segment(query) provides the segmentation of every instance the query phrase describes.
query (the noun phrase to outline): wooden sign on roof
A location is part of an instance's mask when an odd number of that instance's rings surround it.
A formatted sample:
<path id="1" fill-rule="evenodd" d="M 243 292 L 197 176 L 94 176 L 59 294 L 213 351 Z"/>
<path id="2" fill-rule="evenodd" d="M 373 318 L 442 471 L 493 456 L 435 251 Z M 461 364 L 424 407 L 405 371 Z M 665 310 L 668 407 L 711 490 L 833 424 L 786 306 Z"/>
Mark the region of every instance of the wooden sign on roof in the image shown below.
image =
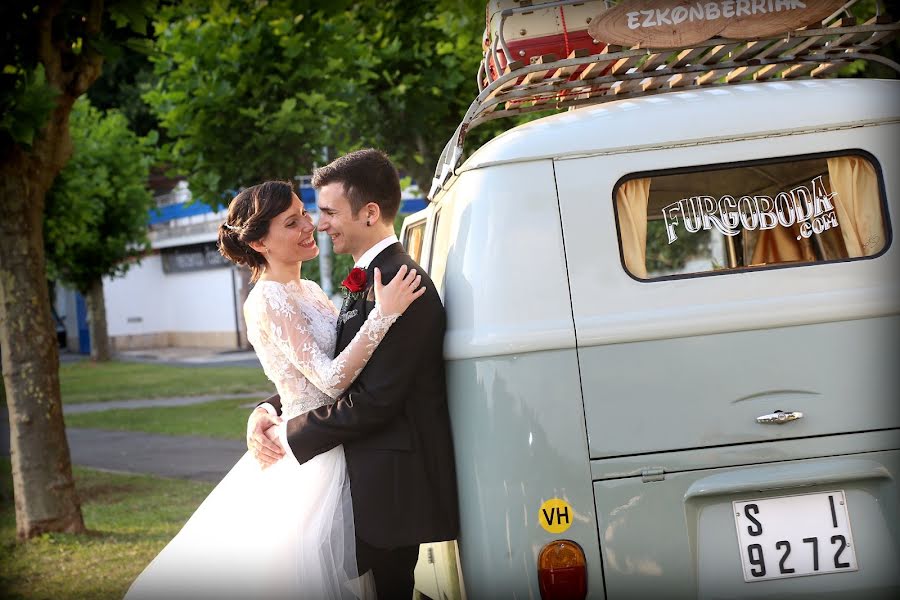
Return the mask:
<path id="1" fill-rule="evenodd" d="M 628 47 L 657 48 L 688 47 L 717 36 L 734 39 L 744 39 L 768 37 L 816 24 L 835 13 L 845 4 L 846 0 L 626 0 L 620 4 L 602 12 L 592 19 L 588 31 L 595 40 Z"/>

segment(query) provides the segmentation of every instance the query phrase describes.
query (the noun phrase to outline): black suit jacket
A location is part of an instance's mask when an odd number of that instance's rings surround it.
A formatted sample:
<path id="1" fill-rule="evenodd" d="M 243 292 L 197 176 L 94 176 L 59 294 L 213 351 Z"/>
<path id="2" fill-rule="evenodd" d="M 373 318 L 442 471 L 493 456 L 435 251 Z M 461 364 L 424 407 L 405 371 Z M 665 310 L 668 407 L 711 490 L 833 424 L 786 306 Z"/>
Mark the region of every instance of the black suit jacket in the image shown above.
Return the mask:
<path id="1" fill-rule="evenodd" d="M 445 311 L 433 283 L 422 268 L 411 259 L 398 242 L 384 250 L 373 260 L 367 272 L 369 282 L 374 282 L 374 268 L 379 267 L 386 285 L 404 264 L 420 273 L 426 290 L 392 326 L 364 369 L 344 395 L 334 403 L 288 420 L 287 437 L 291 450 L 301 464 L 340 444 L 344 445 L 351 485 L 356 535 L 370 545 L 387 549 L 427 542 L 455 539 L 458 532 L 457 492 L 453 449 L 448 412 L 443 347 L 446 324 Z M 375 305 L 363 296 L 346 309 L 359 312 L 339 327 L 336 354 L 345 349 Z M 281 412 L 277 396 L 268 400 Z"/>

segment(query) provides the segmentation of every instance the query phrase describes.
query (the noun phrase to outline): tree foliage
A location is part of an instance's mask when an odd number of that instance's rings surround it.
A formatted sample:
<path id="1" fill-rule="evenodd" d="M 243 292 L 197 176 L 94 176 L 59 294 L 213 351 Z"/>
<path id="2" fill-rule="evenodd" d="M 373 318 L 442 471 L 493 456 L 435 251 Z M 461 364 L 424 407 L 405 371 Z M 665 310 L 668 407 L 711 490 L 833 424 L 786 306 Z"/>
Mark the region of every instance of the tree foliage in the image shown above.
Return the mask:
<path id="1" fill-rule="evenodd" d="M 430 2 L 361 2 L 356 5 L 352 18 L 358 24 L 353 46 L 370 50 L 358 57 L 350 76 L 355 84 L 348 100 L 355 119 L 346 151 L 369 145 L 384 148 L 426 192 L 430 185 L 435 166 L 444 145 L 456 128 L 478 91 L 475 79 L 481 57 L 481 42 L 485 18 L 484 1 L 462 0 L 442 0 Z"/>
<path id="2" fill-rule="evenodd" d="M 856 60 L 840 70 L 840 76 L 851 77 L 898 78 L 898 73 L 886 65 L 873 61 Z M 876 16 L 885 15 L 884 8 L 888 4 L 879 0 L 859 0 L 849 10 L 850 14 L 861 24 L 866 22 Z M 899 40 L 895 37 L 878 51 L 880 55 L 896 62 L 900 56 L 898 52 Z"/>
<path id="3" fill-rule="evenodd" d="M 51 113 L 58 105 L 58 97 L 61 93 L 76 97 L 85 91 L 98 75 L 103 55 L 117 55 L 124 44 L 147 52 L 153 47 L 146 35 L 150 16 L 154 13 L 156 1 L 140 0 L 78 0 L 47 2 L 12 0 L 0 4 L 0 19 L 3 23 L 3 68 L 0 74 L 0 138 L 5 145 L 13 143 L 31 147 L 35 137 L 45 125 Z M 47 79 L 48 68 L 55 74 L 69 74 L 60 81 Z"/>
<path id="4" fill-rule="evenodd" d="M 224 192 L 257 183 L 262 180 L 291 177 L 321 160 L 322 148 L 334 141 L 347 106 L 339 100 L 346 54 L 352 47 L 345 42 L 351 32 L 341 2 L 330 2 L 326 10 L 311 2 L 258 2 L 251 0 L 224 0 L 210 4 L 205 11 L 189 4 L 163 10 L 156 22 L 158 53 L 154 58 L 158 83 L 146 96 L 172 143 L 167 145 L 165 157 L 180 174 L 186 174 L 195 197 L 216 205 Z"/>
<path id="5" fill-rule="evenodd" d="M 152 48 L 136 50 L 129 46 L 124 46 L 112 56 L 107 57 L 104 63 L 102 73 L 86 94 L 93 106 L 101 110 L 115 109 L 127 119 L 130 129 L 140 136 L 145 136 L 153 132 L 159 133 L 159 124 L 155 114 L 141 96 L 152 88 L 155 78 L 154 67 L 150 59 Z"/>
<path id="6" fill-rule="evenodd" d="M 147 235 L 148 211 L 154 206 L 153 197 L 146 185 L 153 153 L 153 137 L 139 137 L 130 130 L 126 118 L 117 111 L 101 112 L 83 98 L 75 103 L 71 116 L 70 127 L 74 149 L 73 156 L 57 178 L 47 197 L 44 226 L 48 274 L 52 279 L 58 279 L 86 294 L 93 282 L 103 277 L 122 275 L 149 246 Z"/>
<path id="7" fill-rule="evenodd" d="M 323 147 L 333 156 L 363 146 L 378 146 L 389 152 L 403 171 L 414 174 L 420 185 L 428 185 L 438 155 L 477 91 L 474 79 L 479 57 L 484 4 L 470 0 L 445 0 L 421 3 L 401 1 L 315 2 L 220 0 L 204 11 L 190 5 L 166 9 L 157 20 L 156 88 L 146 94 L 170 140 L 166 157 L 177 171 L 187 176 L 195 196 L 214 204 L 223 192 L 265 180 L 309 173 L 315 164 L 322 164 Z"/>

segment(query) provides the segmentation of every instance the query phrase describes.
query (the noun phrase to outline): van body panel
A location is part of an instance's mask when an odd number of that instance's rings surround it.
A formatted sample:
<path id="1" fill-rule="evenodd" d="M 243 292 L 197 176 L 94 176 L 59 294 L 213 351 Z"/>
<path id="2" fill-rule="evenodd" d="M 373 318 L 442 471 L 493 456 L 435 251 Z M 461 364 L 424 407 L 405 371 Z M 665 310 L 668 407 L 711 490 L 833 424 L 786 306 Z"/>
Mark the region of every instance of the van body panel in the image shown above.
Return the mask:
<path id="1" fill-rule="evenodd" d="M 664 480 L 647 483 L 636 477 L 595 482 L 607 591 L 610 598 L 664 597 L 669 598 L 820 598 L 837 597 L 894 598 L 900 590 L 900 533 L 896 517 L 899 512 L 897 481 L 900 471 L 900 450 L 787 462 L 730 469 L 714 469 L 666 474 Z M 858 571 L 753 582 L 744 582 L 732 502 L 736 500 L 759 499 L 840 490 L 845 494 L 858 566 Z M 822 547 L 821 561 L 832 560 L 832 548 Z M 768 568 L 777 568 L 779 555 L 769 556 Z M 794 548 L 799 553 L 809 548 Z"/>
<path id="2" fill-rule="evenodd" d="M 780 141 L 776 149 L 764 141 L 722 143 L 713 148 L 702 147 L 556 161 L 555 166 L 564 229 L 575 322 L 579 345 L 585 346 L 852 319 L 897 313 L 900 300 L 900 284 L 894 274 L 900 271 L 898 251 L 889 241 L 885 252 L 876 258 L 800 266 L 780 267 L 717 275 L 695 276 L 658 281 L 639 281 L 628 274 L 621 259 L 612 195 L 616 182 L 629 175 L 650 171 L 736 163 L 778 157 L 806 156 L 824 152 L 858 150 L 870 153 L 879 164 L 886 197 L 893 205 L 885 212 L 890 231 L 898 231 L 898 217 L 892 201 L 900 194 L 900 159 L 895 140 L 900 139 L 900 125 L 882 125 L 847 131 L 792 136 Z"/>
<path id="3" fill-rule="evenodd" d="M 574 347 L 575 341 L 558 204 L 551 160 L 536 163 L 508 165 L 462 175 L 437 206 L 438 227 L 435 233 L 431 276 L 442 292 L 448 316 L 445 356 L 449 359 Z"/>
<path id="4" fill-rule="evenodd" d="M 900 428 L 900 404 L 896 397 L 896 360 L 900 353 L 900 317 L 884 317 L 821 324 L 588 347 L 580 350 L 585 407 L 592 459 L 616 456 L 894 428 Z M 756 418 L 779 410 L 803 412 L 803 418 L 785 424 L 760 424 Z M 611 414 L 622 414 L 622 418 L 610 419 Z"/>
<path id="5" fill-rule="evenodd" d="M 767 442 L 722 446 L 656 453 L 651 453 L 591 460 L 591 471 L 593 481 L 639 476 L 643 473 L 654 471 L 664 473 L 693 470 L 752 465 L 796 459 L 817 458 L 896 449 L 900 444 L 900 435 L 895 429 L 858 433 L 832 435 Z"/>
<path id="6" fill-rule="evenodd" d="M 434 207 L 431 275 L 442 294 L 449 315 L 445 352 L 459 491 L 462 534 L 458 540 L 465 588 L 472 598 L 509 597 L 540 598 L 537 581 L 537 555 L 544 544 L 561 537 L 577 541 L 587 553 L 589 597 L 604 598 L 581 390 L 559 214 L 551 160 L 527 165 L 512 165 L 462 174 Z M 561 535 L 546 532 L 538 522 L 541 505 L 554 497 L 567 501 L 573 509 L 572 525 Z"/>
<path id="7" fill-rule="evenodd" d="M 496 137 L 474 152 L 457 171 L 460 172 L 503 163 L 596 154 L 631 153 L 654 147 L 690 147 L 713 144 L 730 139 L 779 137 L 788 132 L 814 131 L 900 119 L 900 82 L 892 80 L 854 79 L 771 82 L 668 93 L 639 99 L 628 99 L 587 107 L 550 116 L 518 126 Z"/>
<path id="8" fill-rule="evenodd" d="M 897 250 L 889 245 L 882 255 L 867 259 L 640 282 L 627 274 L 620 257 L 612 191 L 622 177 L 644 171 L 734 163 L 772 157 L 772 148 L 755 141 L 718 145 L 714 154 L 707 147 L 555 162 L 582 372 L 591 456 L 595 458 L 900 427 L 900 405 L 895 400 L 894 364 L 900 352 L 900 322 L 900 300 L 895 275 L 898 265 Z M 899 126 L 886 124 L 854 131 L 795 136 L 779 145 L 778 155 L 791 157 L 838 150 L 864 150 L 879 163 L 887 197 L 900 188 L 898 156 L 893 150 Z M 754 419 L 777 410 L 805 412 L 805 418 L 783 425 L 760 425 Z M 624 403 L 639 416 L 613 425 L 607 416 Z M 589 217 L 598 213 L 604 226 L 599 233 Z M 886 210 L 894 231 L 897 211 Z"/>
<path id="9" fill-rule="evenodd" d="M 465 588 L 471 598 L 540 598 L 537 581 L 537 556 L 545 543 L 562 538 L 574 540 L 585 550 L 588 568 L 588 598 L 604 599 L 593 491 L 590 476 L 576 353 L 572 350 L 555 350 L 516 355 L 447 361 L 448 392 L 455 401 L 450 404 L 460 501 L 461 533 L 459 544 Z M 572 525 L 561 534 L 549 533 L 539 525 L 541 505 L 552 498 L 562 498 L 573 508 Z"/>

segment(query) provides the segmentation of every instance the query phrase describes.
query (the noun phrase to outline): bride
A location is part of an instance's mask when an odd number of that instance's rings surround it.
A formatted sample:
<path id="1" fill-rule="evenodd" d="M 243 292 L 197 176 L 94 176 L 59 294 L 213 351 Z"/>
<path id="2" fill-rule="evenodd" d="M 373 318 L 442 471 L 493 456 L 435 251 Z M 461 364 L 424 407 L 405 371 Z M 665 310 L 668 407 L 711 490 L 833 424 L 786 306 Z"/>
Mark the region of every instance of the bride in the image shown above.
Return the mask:
<path id="1" fill-rule="evenodd" d="M 342 445 L 300 465 L 289 450 L 275 465 L 263 469 L 247 452 L 198 508 L 187 523 L 132 584 L 125 599 L 265 598 L 348 599 L 376 597 L 371 577 L 360 577 L 356 568 L 355 545 L 350 490 Z M 250 267 L 255 284 L 243 307 L 248 335 L 266 374 L 282 397 L 282 424 L 272 430 L 283 448 L 288 448 L 283 424 L 291 417 L 333 402 L 361 371 L 394 321 L 424 292 L 414 270 L 405 273 L 405 267 L 385 287 L 376 269 L 374 288 L 376 306 L 355 338 L 337 358 L 331 359 L 335 345 L 337 310 L 317 284 L 300 278 L 301 263 L 318 255 L 313 222 L 288 182 L 270 181 L 245 189 L 233 199 L 219 233 L 220 252 L 232 262 Z"/>

